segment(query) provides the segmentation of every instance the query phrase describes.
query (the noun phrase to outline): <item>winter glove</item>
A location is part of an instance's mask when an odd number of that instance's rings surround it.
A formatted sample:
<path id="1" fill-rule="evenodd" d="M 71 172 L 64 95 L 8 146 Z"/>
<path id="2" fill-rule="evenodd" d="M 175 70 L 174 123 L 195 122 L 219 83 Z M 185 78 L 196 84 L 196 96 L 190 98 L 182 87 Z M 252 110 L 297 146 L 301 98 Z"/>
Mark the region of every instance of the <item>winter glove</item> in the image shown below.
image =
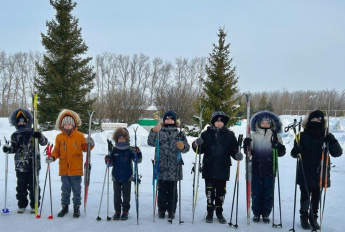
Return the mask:
<path id="1" fill-rule="evenodd" d="M 46 157 L 46 163 L 49 164 L 53 162 L 55 161 L 53 160 L 55 160 L 53 156 L 49 156 L 51 157 Z"/>
<path id="2" fill-rule="evenodd" d="M 140 147 L 135 147 L 135 151 L 136 153 L 140 153 L 141 152 L 139 148 Z"/>
<path id="3" fill-rule="evenodd" d="M 239 161 L 241 161 L 243 158 L 243 154 L 242 153 L 239 153 L 235 154 L 235 159 Z"/>
<path id="4" fill-rule="evenodd" d="M 107 140 L 108 146 L 108 150 L 109 152 L 113 150 L 113 145 L 111 141 L 109 140 Z"/>
<path id="5" fill-rule="evenodd" d="M 89 143 L 91 147 L 94 147 L 95 146 L 95 142 L 94 141 L 91 137 L 87 137 L 86 139 L 87 143 Z"/>
<path id="6" fill-rule="evenodd" d="M 324 137 L 324 141 L 325 143 L 334 144 L 332 143 L 336 142 L 336 140 L 333 134 L 330 133 L 328 134 Z"/>
<path id="7" fill-rule="evenodd" d="M 161 130 L 161 126 L 160 123 L 156 124 L 152 129 L 152 131 L 156 133 L 160 131 Z"/>
<path id="8" fill-rule="evenodd" d="M 42 135 L 40 131 L 37 131 L 33 133 L 33 137 L 39 139 L 43 136 Z"/>
<path id="9" fill-rule="evenodd" d="M 108 161 L 110 162 L 111 160 L 111 156 L 110 155 L 106 155 L 104 158 L 105 162 L 109 162 Z"/>
<path id="10" fill-rule="evenodd" d="M 300 146 L 294 146 L 292 150 L 291 151 L 291 156 L 294 158 L 298 158 L 298 154 L 301 154 L 302 152 L 302 147 Z"/>
<path id="11" fill-rule="evenodd" d="M 177 146 L 179 150 L 183 150 L 184 149 L 184 145 L 182 141 L 178 141 L 177 143 L 176 141 L 176 146 Z"/>
<path id="12" fill-rule="evenodd" d="M 10 151 L 11 150 L 9 145 L 5 144 L 3 147 L 3 152 L 5 153 L 9 153 Z"/>
<path id="13" fill-rule="evenodd" d="M 245 138 L 243 142 L 243 147 L 245 148 L 251 145 L 251 143 L 252 139 L 250 138 Z"/>

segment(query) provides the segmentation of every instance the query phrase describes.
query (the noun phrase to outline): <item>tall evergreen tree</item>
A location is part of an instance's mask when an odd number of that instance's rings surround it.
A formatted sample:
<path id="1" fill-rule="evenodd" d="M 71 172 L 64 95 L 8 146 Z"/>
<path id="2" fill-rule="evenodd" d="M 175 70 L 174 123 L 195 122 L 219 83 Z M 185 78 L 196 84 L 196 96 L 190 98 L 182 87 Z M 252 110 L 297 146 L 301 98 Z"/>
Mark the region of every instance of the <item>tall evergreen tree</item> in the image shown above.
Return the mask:
<path id="1" fill-rule="evenodd" d="M 238 93 L 239 91 L 237 87 L 238 78 L 236 75 L 236 67 L 232 65 L 233 59 L 229 57 L 230 53 L 230 44 L 225 43 L 226 34 L 224 28 L 220 28 L 218 34 L 218 44 L 213 44 L 213 49 L 208 59 L 208 64 L 206 68 L 207 79 L 204 82 L 204 93 L 205 93 L 201 99 L 201 105 L 199 108 L 199 113 L 201 107 L 203 110 L 203 126 L 209 122 L 213 111 L 224 111 L 230 118 L 228 126 L 234 125 L 238 120 L 237 116 L 244 106 L 238 106 L 241 97 Z"/>
<path id="2" fill-rule="evenodd" d="M 35 87 L 37 88 L 39 104 L 38 108 L 39 112 L 39 123 L 46 129 L 52 129 L 59 112 L 63 109 L 70 109 L 80 114 L 84 126 L 86 126 L 88 117 L 87 111 L 91 109 L 94 101 L 89 99 L 88 95 L 93 87 L 93 79 L 96 77 L 89 63 L 92 58 L 85 56 L 88 48 L 82 38 L 81 33 L 81 29 L 78 25 L 78 19 L 71 14 L 72 11 L 77 4 L 71 0 L 50 0 L 50 3 L 56 11 L 55 19 L 46 22 L 48 30 L 46 35 L 41 32 L 42 43 L 46 50 L 46 54 L 44 56 L 42 65 L 35 63 L 39 74 L 35 81 Z M 80 128 L 85 132 L 85 127 Z"/>

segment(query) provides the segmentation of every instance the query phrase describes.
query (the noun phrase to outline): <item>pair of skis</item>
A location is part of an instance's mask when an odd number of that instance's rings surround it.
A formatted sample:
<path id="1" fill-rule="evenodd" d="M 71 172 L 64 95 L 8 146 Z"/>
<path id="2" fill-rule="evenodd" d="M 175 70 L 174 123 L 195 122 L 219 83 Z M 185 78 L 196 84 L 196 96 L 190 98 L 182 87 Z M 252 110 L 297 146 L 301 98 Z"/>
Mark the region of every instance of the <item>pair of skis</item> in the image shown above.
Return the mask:
<path id="1" fill-rule="evenodd" d="M 86 214 L 86 209 L 88 193 L 90 181 L 91 165 L 91 146 L 89 142 L 88 144 L 86 158 L 86 160 L 84 166 L 84 214 Z M 89 113 L 89 125 L 88 138 L 91 138 L 91 127 L 92 117 L 94 113 L 94 111 L 90 112 Z"/>

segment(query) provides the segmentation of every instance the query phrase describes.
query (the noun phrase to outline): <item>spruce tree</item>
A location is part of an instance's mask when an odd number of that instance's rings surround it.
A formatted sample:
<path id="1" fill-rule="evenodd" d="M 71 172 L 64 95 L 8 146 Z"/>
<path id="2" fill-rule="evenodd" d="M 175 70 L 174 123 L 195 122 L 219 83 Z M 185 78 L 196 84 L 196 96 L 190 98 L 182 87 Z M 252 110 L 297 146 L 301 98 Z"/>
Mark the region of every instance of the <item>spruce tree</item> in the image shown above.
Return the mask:
<path id="1" fill-rule="evenodd" d="M 93 87 L 93 81 L 95 75 L 89 63 L 92 58 L 85 55 L 88 49 L 81 35 L 81 29 L 78 25 L 78 19 L 70 14 L 77 4 L 71 0 L 50 0 L 50 3 L 56 11 L 55 19 L 46 22 L 47 30 L 47 35 L 41 33 L 42 43 L 46 50 L 44 55 L 42 64 L 36 63 L 38 72 L 38 76 L 35 80 L 35 86 L 37 89 L 39 103 L 38 108 L 39 113 L 38 115 L 40 124 L 45 129 L 52 129 L 59 113 L 62 109 L 69 109 L 73 110 L 79 114 L 85 127 L 79 128 L 86 133 L 85 129 L 88 122 L 88 110 L 91 110 L 94 100 L 88 99 L 88 95 Z"/>
<path id="2" fill-rule="evenodd" d="M 237 87 L 238 78 L 236 75 L 236 67 L 232 65 L 233 58 L 230 57 L 230 43 L 226 45 L 225 39 L 227 34 L 225 33 L 224 28 L 220 28 L 218 34 L 218 44 L 213 44 L 213 49 L 209 56 L 206 68 L 207 79 L 204 82 L 204 95 L 201 99 L 201 107 L 199 107 L 199 113 L 201 108 L 203 109 L 203 126 L 208 123 L 211 118 L 212 113 L 215 111 L 224 111 L 230 118 L 228 126 L 234 125 L 239 119 L 237 116 L 244 106 L 240 106 L 239 104 L 241 96 L 238 93 L 239 91 Z"/>

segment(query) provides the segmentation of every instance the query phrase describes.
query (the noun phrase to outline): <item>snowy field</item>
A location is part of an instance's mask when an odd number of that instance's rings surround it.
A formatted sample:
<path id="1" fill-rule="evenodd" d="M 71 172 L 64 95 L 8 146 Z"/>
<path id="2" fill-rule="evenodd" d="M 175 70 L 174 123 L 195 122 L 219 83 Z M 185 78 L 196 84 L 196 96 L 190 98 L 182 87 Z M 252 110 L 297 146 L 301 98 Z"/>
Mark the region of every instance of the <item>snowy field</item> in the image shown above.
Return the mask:
<path id="1" fill-rule="evenodd" d="M 53 219 L 49 221 L 50 210 L 49 193 L 46 188 L 46 191 L 41 218 L 37 219 L 27 209 L 24 214 L 17 214 L 16 181 L 13 158 L 13 154 L 9 155 L 7 206 L 11 213 L 0 215 L 0 232 L 6 232 L 13 231 L 17 232 L 46 231 L 80 231 L 84 232 L 91 231 L 162 231 L 210 231 L 214 232 L 221 231 L 287 231 L 292 228 L 294 191 L 296 162 L 290 155 L 294 137 L 292 131 L 282 134 L 287 153 L 284 157 L 279 159 L 280 178 L 282 205 L 282 218 L 283 228 L 272 228 L 272 224 L 254 223 L 246 224 L 245 161 L 241 162 L 240 169 L 239 210 L 238 229 L 220 223 L 215 219 L 213 224 L 206 223 L 204 219 L 206 211 L 206 200 L 204 192 L 204 181 L 200 177 L 200 184 L 194 224 L 192 224 L 192 187 L 193 177 L 190 173 L 194 161 L 195 155 L 192 150 L 183 155 L 184 163 L 184 179 L 182 183 L 182 216 L 183 224 L 178 224 L 178 209 L 176 213 L 176 218 L 171 225 L 165 220 L 157 218 L 153 223 L 152 206 L 152 160 L 154 156 L 154 148 L 147 146 L 147 138 L 148 132 L 143 128 L 139 126 L 138 131 L 138 143 L 143 154 L 143 160 L 139 167 L 139 172 L 142 176 L 142 183 L 140 187 L 140 225 L 136 225 L 135 201 L 133 187 L 132 192 L 131 208 L 128 221 L 106 221 L 106 195 L 104 194 L 101 212 L 102 221 L 96 221 L 105 171 L 104 157 L 107 152 L 107 144 L 106 139 L 112 137 L 112 131 L 104 131 L 100 133 L 93 133 L 92 136 L 96 144 L 91 157 L 92 167 L 86 216 L 82 205 L 80 219 L 73 219 L 71 206 L 69 213 L 63 218 L 58 218 L 57 214 L 60 210 L 60 189 L 61 183 L 58 174 L 58 162 L 51 163 L 51 168 L 53 203 Z M 327 197 L 322 230 L 324 231 L 344 232 L 344 222 L 345 186 L 343 180 L 345 176 L 345 160 L 343 156 L 339 158 L 332 158 L 331 182 L 332 186 L 327 191 Z M 224 216 L 228 222 L 230 217 L 236 167 L 236 161 L 233 160 L 230 179 L 227 183 L 227 193 L 224 205 Z M 345 119 L 331 118 L 330 123 L 330 130 L 339 141 L 343 149 L 345 148 Z M 3 209 L 4 203 L 5 169 L 5 154 L 0 150 L 0 205 Z M 0 118 L 0 134 L 1 144 L 4 145 L 4 135 L 8 140 L 16 128 L 9 126 L 8 118 Z M 241 126 L 235 126 L 231 128 L 237 137 L 240 133 L 245 135 L 246 123 L 244 119 Z M 46 164 L 42 158 L 42 169 L 40 173 L 40 184 L 42 191 L 46 172 Z M 56 131 L 47 131 L 43 133 L 51 143 L 55 143 L 55 136 L 60 132 Z M 299 116 L 289 116 L 285 115 L 281 117 L 284 127 L 293 122 L 294 117 L 299 120 Z M 296 222 L 295 227 L 296 231 L 303 231 L 299 223 L 299 190 L 297 200 Z M 110 189 L 110 207 L 109 215 L 113 216 L 112 183 Z M 131 135 L 131 142 L 135 142 L 133 128 L 138 125 L 133 125 L 128 129 Z M 279 223 L 278 203 L 276 200 L 275 223 Z M 189 136 L 187 141 L 191 144 L 195 138 Z M 235 223 L 235 214 L 231 222 Z M 45 147 L 41 147 L 42 152 Z"/>

